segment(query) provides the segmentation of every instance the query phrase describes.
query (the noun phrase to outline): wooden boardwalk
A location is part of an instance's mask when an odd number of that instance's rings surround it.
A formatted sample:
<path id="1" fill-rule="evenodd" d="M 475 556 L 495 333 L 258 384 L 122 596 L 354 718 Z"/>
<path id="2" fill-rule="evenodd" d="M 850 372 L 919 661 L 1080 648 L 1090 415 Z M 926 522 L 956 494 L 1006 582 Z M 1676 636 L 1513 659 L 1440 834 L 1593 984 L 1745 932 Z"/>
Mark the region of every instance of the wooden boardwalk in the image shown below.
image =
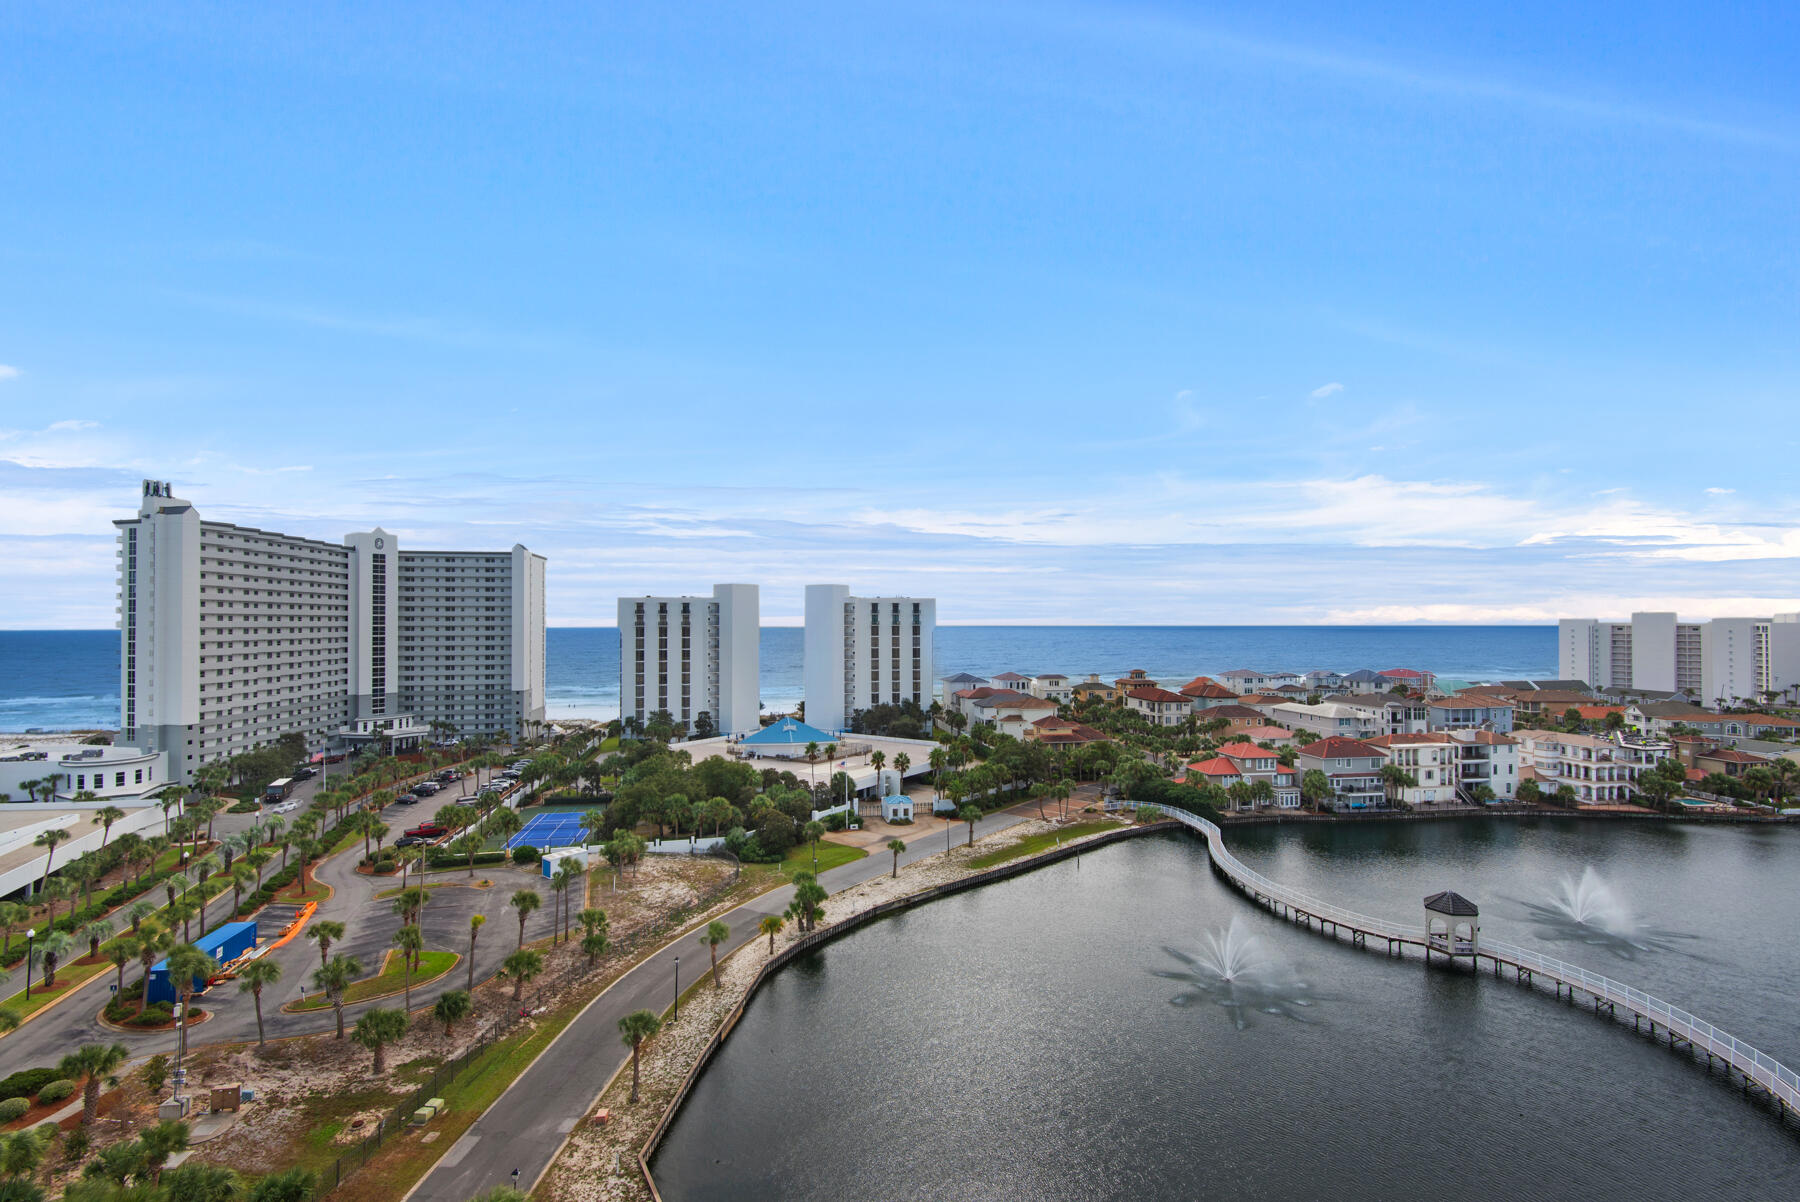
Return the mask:
<path id="1" fill-rule="evenodd" d="M 1541 953 L 1496 940 L 1482 939 L 1475 957 L 1464 952 L 1452 959 L 1441 936 L 1428 941 L 1422 926 L 1405 925 L 1350 911 L 1275 882 L 1243 864 L 1225 846 L 1219 826 L 1194 814 L 1159 805 L 1145 806 L 1181 823 L 1205 838 L 1215 870 L 1242 892 L 1272 912 L 1326 936 L 1348 940 L 1357 947 L 1382 946 L 1391 955 L 1404 956 L 1410 947 L 1424 955 L 1428 963 L 1436 956 L 1449 964 L 1461 959 L 1479 969 L 1485 964 L 1499 977 L 1510 968 L 1518 982 L 1533 985 L 1551 984 L 1558 997 L 1590 999 L 1595 1011 L 1620 1020 L 1629 1015 L 1636 1030 L 1667 1040 L 1670 1047 L 1706 1054 L 1708 1066 L 1720 1064 L 1738 1077 L 1746 1091 L 1758 1090 L 1773 1101 L 1783 1116 L 1800 1112 L 1800 1073 L 1714 1025 L 1626 984 Z"/>

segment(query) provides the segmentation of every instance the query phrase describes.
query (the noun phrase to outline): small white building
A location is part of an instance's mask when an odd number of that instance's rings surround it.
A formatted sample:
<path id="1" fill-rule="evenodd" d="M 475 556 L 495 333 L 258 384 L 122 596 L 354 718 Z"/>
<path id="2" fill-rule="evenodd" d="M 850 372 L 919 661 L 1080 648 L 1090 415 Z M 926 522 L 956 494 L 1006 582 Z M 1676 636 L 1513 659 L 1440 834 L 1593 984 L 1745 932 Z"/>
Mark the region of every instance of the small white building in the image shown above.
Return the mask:
<path id="1" fill-rule="evenodd" d="M 1034 696 L 1061 704 L 1070 702 L 1073 697 L 1073 682 L 1069 676 L 1058 673 L 1042 673 L 1031 678 L 1026 691 Z"/>
<path id="2" fill-rule="evenodd" d="M 914 807 L 911 799 L 903 795 L 888 795 L 881 800 L 881 814 L 883 822 L 912 822 L 914 818 Z"/>
<path id="3" fill-rule="evenodd" d="M 113 746 L 92 746 L 70 743 L 26 743 L 0 749 L 0 793 L 17 802 L 32 801 L 26 782 L 39 782 L 37 796 L 53 795 L 60 802 L 86 792 L 102 800 L 135 801 L 170 784 L 165 751 Z"/>

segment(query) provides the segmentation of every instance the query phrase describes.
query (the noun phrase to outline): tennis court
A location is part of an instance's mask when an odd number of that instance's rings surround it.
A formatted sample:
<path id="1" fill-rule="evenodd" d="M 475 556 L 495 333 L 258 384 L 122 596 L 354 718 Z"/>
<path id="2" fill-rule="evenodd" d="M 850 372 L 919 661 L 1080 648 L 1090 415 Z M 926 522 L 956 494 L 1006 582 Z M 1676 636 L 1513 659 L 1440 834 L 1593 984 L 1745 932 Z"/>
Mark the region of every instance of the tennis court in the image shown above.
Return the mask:
<path id="1" fill-rule="evenodd" d="M 531 818 L 523 829 L 506 842 L 505 847 L 510 850 L 520 846 L 528 846 L 543 850 L 554 848 L 580 845 L 587 834 L 582 813 L 565 811 L 539 814 Z"/>

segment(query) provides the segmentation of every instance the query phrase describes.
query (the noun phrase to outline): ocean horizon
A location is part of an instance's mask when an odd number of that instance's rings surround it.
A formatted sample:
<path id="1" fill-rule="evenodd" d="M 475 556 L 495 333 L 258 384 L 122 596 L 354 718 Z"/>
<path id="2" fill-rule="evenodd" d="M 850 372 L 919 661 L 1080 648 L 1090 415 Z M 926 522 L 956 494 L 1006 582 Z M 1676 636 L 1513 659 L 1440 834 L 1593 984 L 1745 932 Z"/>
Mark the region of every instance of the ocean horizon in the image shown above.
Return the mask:
<path id="1" fill-rule="evenodd" d="M 1557 631 L 1551 626 L 956 626 L 939 626 L 936 639 L 936 675 L 1060 672 L 1079 678 L 1093 672 L 1109 679 L 1138 667 L 1168 686 L 1235 668 L 1296 671 L 1413 668 L 1471 681 L 1554 676 Z M 0 732 L 117 727 L 119 712 L 117 631 L 102 630 L 0 631 Z M 549 718 L 610 718 L 618 715 L 619 650 L 616 626 L 551 627 L 547 632 L 546 712 Z M 764 626 L 760 643 L 763 704 L 770 712 L 791 709 L 802 699 L 803 628 L 796 626 Z"/>

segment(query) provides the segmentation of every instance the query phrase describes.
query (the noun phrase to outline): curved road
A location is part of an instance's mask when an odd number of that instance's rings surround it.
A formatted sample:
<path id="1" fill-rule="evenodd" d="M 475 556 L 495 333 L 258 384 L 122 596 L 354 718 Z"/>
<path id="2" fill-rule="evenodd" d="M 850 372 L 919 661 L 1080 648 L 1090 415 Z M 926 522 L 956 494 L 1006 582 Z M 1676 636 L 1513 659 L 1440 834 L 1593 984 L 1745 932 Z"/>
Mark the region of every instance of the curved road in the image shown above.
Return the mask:
<path id="1" fill-rule="evenodd" d="M 545 903 L 527 919 L 527 941 L 552 933 L 549 886 L 535 870 L 489 867 L 477 869 L 476 878 L 495 882 L 489 890 L 458 887 L 435 890 L 422 918 L 427 948 L 467 952 L 469 918 L 478 911 L 488 916 L 475 953 L 477 981 L 492 975 L 518 942 L 516 912 L 506 903 L 516 889 L 535 888 Z M 135 1057 L 173 1051 L 174 1032 L 127 1033 L 100 1023 L 98 1016 L 115 978 L 110 966 L 101 983 L 91 983 L 0 1040 L 0 1075 L 34 1065 L 53 1064 L 74 1047 L 87 1042 L 123 1042 Z M 399 924 L 390 899 L 374 899 L 374 893 L 397 887 L 398 877 L 373 878 L 354 871 L 361 851 L 354 847 L 317 865 L 313 875 L 335 891 L 311 921 L 342 921 L 347 931 L 330 949 L 357 957 L 367 974 L 377 970 Z M 283 970 L 281 980 L 263 994 L 264 1023 L 270 1039 L 334 1030 L 332 1010 L 284 1015 L 279 1007 L 311 991 L 311 972 L 320 965 L 317 944 L 301 935 L 269 955 Z M 253 999 L 240 993 L 235 982 L 224 982 L 208 991 L 202 1004 L 214 1017 L 189 1031 L 189 1050 L 212 1043 L 254 1040 L 257 1032 Z M 462 799 L 454 785 L 426 802 L 411 807 L 389 806 L 383 817 L 395 832 L 435 815 L 437 808 Z M 414 1010 L 429 1006 L 444 992 L 464 986 L 467 964 L 459 962 L 453 971 L 433 984 L 413 990 Z M 209 902 L 204 919 L 208 929 L 228 920 L 234 905 L 230 890 Z M 347 1022 L 373 1005 L 398 1006 L 397 998 L 346 1006 Z M 215 823 L 215 837 L 246 826 L 250 816 L 234 816 L 235 824 Z M 452 884 L 468 879 L 460 872 L 430 874 L 429 882 Z M 141 977 L 141 965 L 126 969 L 127 984 Z"/>
<path id="2" fill-rule="evenodd" d="M 595 1102 L 605 1084 L 630 1055 L 618 1039 L 618 1019 L 638 1009 L 666 1010 L 674 998 L 674 959 L 687 944 L 692 972 L 707 959 L 685 931 L 622 977 L 585 1008 L 546 1050 L 442 1157 L 432 1171 L 407 1196 L 405 1202 L 463 1202 L 497 1185 L 510 1185 L 516 1169 L 522 1188 L 529 1189 L 547 1168 L 574 1126 Z M 764 893 L 719 917 L 731 926 L 731 936 L 720 957 L 761 936 L 756 928 L 762 916 L 782 914 L 793 896 L 791 886 Z M 820 883 L 833 894 L 891 871 L 892 856 L 878 847 L 864 858 L 820 874 Z M 982 837 L 1036 815 L 1036 802 L 986 814 L 977 831 Z M 904 866 L 943 852 L 939 839 L 921 839 L 899 857 Z"/>

